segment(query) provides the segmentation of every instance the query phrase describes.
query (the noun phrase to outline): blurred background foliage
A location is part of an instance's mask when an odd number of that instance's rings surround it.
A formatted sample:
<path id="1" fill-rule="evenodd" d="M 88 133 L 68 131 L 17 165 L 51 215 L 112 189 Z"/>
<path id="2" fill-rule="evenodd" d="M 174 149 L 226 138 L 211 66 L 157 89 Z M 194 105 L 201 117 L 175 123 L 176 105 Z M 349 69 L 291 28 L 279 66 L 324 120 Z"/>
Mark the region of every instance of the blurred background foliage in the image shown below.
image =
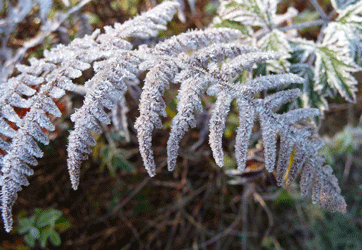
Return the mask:
<path id="1" fill-rule="evenodd" d="M 331 213 L 319 208 L 300 196 L 299 189 L 295 183 L 285 189 L 277 187 L 273 173 L 267 173 L 263 168 L 263 156 L 261 147 L 258 143 L 258 129 L 254 128 L 255 135 L 245 173 L 231 177 L 224 170 L 235 168 L 236 164 L 232 154 L 226 154 L 225 169 L 219 169 L 213 161 L 204 131 L 206 113 L 200 115 L 198 126 L 185 136 L 181 145 L 179 165 L 174 172 L 167 172 L 165 151 L 168 133 L 156 131 L 154 147 L 156 160 L 159 166 L 157 175 L 153 178 L 148 177 L 140 159 L 135 131 L 131 125 L 129 141 L 117 131 L 104 126 L 105 134 L 99 135 L 90 160 L 83 163 L 80 186 L 77 191 L 71 190 L 66 164 L 67 129 L 72 129 L 69 118 L 56 121 L 57 130 L 49 136 L 56 139 L 42 149 L 46 153 L 35 168 L 35 174 L 28 179 L 31 185 L 22 191 L 14 207 L 15 229 L 8 235 L 0 228 L 0 249 L 158 249 L 341 249 L 362 249 L 362 123 L 360 119 L 362 112 L 362 87 L 359 85 L 358 104 L 347 104 L 340 100 L 330 100 L 330 109 L 325 114 L 320 131 L 327 143 L 323 151 L 328 163 L 332 165 L 348 204 L 347 214 Z M 157 4 L 156 0 L 93 0 L 80 11 L 75 13 L 62 24 L 62 28 L 46 37 L 43 43 L 27 51 L 26 60 L 31 57 L 41 57 L 43 50 L 61 43 L 65 43 L 89 33 L 94 29 L 121 22 Z M 175 17 L 161 38 L 196 28 L 204 28 L 210 23 L 217 10 L 218 1 L 185 1 L 184 22 Z M 16 28 L 6 46 L 16 50 L 28 39 L 39 31 L 38 11 L 36 7 Z M 303 22 L 317 19 L 318 15 L 308 1 L 300 0 L 290 1 L 284 0 L 278 5 L 281 14 L 291 5 L 301 11 L 296 22 Z M 237 111 L 234 107 L 229 116 L 223 144 L 226 152 L 233 152 L 235 129 L 238 125 Z M 57 103 L 63 113 L 69 112 L 70 101 L 75 106 L 83 100 L 80 96 L 68 96 Z M 176 99 L 169 97 L 166 101 L 169 120 L 164 120 L 164 127 L 169 128 L 171 119 L 176 113 Z M 55 0 L 49 18 L 57 11 L 65 11 L 68 5 L 77 4 L 76 0 Z M 138 115 L 137 102 L 129 95 L 127 99 L 130 109 L 128 117 L 131 124 Z M 300 31 L 303 38 L 314 39 L 318 36 L 318 29 L 308 28 Z M 329 0 L 321 0 L 324 8 L 330 8 Z M 213 100 L 209 98 L 204 105 L 211 105 Z M 231 28 L 236 24 L 228 23 Z"/>

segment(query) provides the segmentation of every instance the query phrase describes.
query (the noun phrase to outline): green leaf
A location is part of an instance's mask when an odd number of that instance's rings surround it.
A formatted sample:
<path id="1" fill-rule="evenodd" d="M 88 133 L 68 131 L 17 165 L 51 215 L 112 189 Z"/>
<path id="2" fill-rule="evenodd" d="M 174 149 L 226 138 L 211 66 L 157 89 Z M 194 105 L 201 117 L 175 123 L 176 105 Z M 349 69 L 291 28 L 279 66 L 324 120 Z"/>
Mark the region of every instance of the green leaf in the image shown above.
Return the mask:
<path id="1" fill-rule="evenodd" d="M 44 227 L 48 225 L 54 225 L 57 220 L 61 217 L 62 213 L 61 211 L 54 209 L 50 209 L 41 213 L 37 221 L 37 227 L 40 228 Z"/>
<path id="2" fill-rule="evenodd" d="M 68 229 L 71 225 L 69 221 L 63 216 L 61 217 L 57 220 L 55 225 L 54 227 L 55 229 L 64 230 Z"/>
<path id="3" fill-rule="evenodd" d="M 279 59 L 266 62 L 267 66 L 267 71 L 278 73 L 285 72 L 287 71 L 290 65 L 290 64 L 287 60 L 290 56 L 289 54 L 292 50 L 287 39 L 285 34 L 284 33 L 276 29 L 264 36 L 258 43 L 260 49 L 264 51 L 270 51 L 279 52 L 285 54 L 285 57 Z"/>
<path id="4" fill-rule="evenodd" d="M 276 197 L 273 201 L 274 204 L 277 204 L 282 205 L 287 208 L 287 207 L 291 207 L 295 201 L 295 200 L 291 194 L 288 191 L 284 190 L 284 191 L 280 193 L 280 195 Z"/>
<path id="5" fill-rule="evenodd" d="M 54 230 L 52 230 L 50 234 L 50 239 L 51 243 L 55 246 L 60 246 L 61 243 L 61 239 L 59 234 Z"/>
<path id="6" fill-rule="evenodd" d="M 29 234 L 27 234 L 24 238 L 25 243 L 30 247 L 34 247 L 36 239 Z"/>
<path id="7" fill-rule="evenodd" d="M 355 86 L 358 82 L 357 81 L 352 74 L 353 73 L 360 70 L 350 57 L 346 54 L 346 50 L 342 50 L 335 46 L 328 45 L 330 46 L 320 46 L 317 50 L 316 56 L 315 71 L 316 90 L 322 94 L 331 96 L 335 96 L 336 91 L 349 102 L 355 102 L 356 98 L 355 94 L 356 90 L 357 90 Z"/>
<path id="8" fill-rule="evenodd" d="M 20 225 L 20 227 L 18 231 L 19 234 L 24 234 L 30 230 L 33 226 L 35 222 L 36 218 L 36 216 L 34 215 L 28 218 L 21 219 L 19 223 Z"/>
<path id="9" fill-rule="evenodd" d="M 52 231 L 52 229 L 50 228 L 45 228 L 41 230 L 40 241 L 41 247 L 44 248 L 46 247 L 48 237 L 51 235 Z"/>
<path id="10" fill-rule="evenodd" d="M 113 170 L 114 171 L 118 168 L 120 168 L 122 171 L 123 172 L 131 173 L 135 171 L 134 167 L 125 159 L 124 160 L 124 156 L 117 154 L 112 158 L 112 162 L 111 167 Z"/>
<path id="11" fill-rule="evenodd" d="M 45 211 L 43 209 L 39 208 L 35 208 L 35 212 L 37 216 L 39 216 Z"/>
<path id="12" fill-rule="evenodd" d="M 35 239 L 39 239 L 40 235 L 39 229 L 35 227 L 31 227 L 28 234 L 30 235 Z"/>

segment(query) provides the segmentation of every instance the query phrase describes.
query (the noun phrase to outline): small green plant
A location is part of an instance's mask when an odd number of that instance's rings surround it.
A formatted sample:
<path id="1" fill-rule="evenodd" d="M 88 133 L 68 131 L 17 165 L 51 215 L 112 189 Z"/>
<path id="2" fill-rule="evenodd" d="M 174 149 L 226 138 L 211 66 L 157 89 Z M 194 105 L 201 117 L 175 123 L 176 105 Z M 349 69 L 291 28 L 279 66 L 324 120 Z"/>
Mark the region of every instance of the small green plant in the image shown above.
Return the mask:
<path id="1" fill-rule="evenodd" d="M 359 149 L 362 145 L 362 126 L 360 125 L 356 127 L 346 126 L 342 131 L 338 133 L 332 138 L 326 138 L 327 143 L 325 147 L 323 148 L 322 152 L 326 158 L 327 162 L 334 165 L 338 157 L 344 157 L 347 155 L 353 154 L 359 151 Z"/>
<path id="2" fill-rule="evenodd" d="M 135 171 L 135 168 L 128 162 L 126 158 L 126 154 L 123 150 L 110 146 L 104 145 L 101 149 L 101 154 L 102 160 L 101 167 L 103 170 L 106 165 L 109 171 L 109 172 L 112 177 L 116 178 L 116 172 L 118 168 L 120 171 L 127 172 L 131 173 Z"/>
<path id="3" fill-rule="evenodd" d="M 347 214 L 328 214 L 328 216 L 324 215 L 318 219 L 318 223 L 316 223 L 315 228 L 314 236 L 312 242 L 313 249 L 321 250 L 330 249 L 342 249 L 357 250 L 362 248 L 362 240 L 360 236 L 361 232 L 359 226 L 359 222 L 354 219 L 358 216 L 357 208 Z"/>
<path id="4" fill-rule="evenodd" d="M 37 208 L 36 207 L 35 212 L 32 216 L 20 219 L 19 224 L 20 226 L 18 230 L 18 234 L 25 234 L 24 240 L 26 244 L 30 247 L 34 247 L 37 241 L 39 241 L 41 248 L 46 248 L 48 239 L 49 239 L 53 246 L 60 246 L 61 240 L 59 233 L 55 230 L 64 230 L 70 227 L 69 221 L 63 216 L 62 217 L 62 212 L 56 209 L 49 209 L 45 210 Z"/>

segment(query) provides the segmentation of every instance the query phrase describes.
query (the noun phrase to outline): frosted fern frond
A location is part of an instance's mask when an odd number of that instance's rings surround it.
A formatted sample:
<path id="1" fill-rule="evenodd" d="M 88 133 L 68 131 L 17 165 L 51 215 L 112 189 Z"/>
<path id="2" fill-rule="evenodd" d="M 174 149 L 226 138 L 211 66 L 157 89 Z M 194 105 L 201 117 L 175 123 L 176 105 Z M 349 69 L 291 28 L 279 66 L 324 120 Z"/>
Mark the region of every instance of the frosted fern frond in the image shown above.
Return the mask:
<path id="1" fill-rule="evenodd" d="M 86 96 L 84 106 L 73 116 L 76 121 L 75 130 L 79 134 L 71 133 L 68 151 L 69 155 L 69 167 L 73 188 L 77 187 L 79 168 L 79 162 L 86 159 L 90 150 L 89 145 L 94 145 L 94 140 L 89 131 L 101 132 L 96 120 L 106 123 L 110 122 L 102 107 L 110 108 L 114 107 L 111 99 L 121 98 L 126 88 L 123 83 L 128 79 L 132 79 L 137 70 L 135 65 L 140 61 L 133 55 L 127 54 L 127 51 L 132 49 L 132 44 L 123 39 L 133 36 L 144 38 L 157 35 L 156 31 L 164 26 L 172 17 L 176 10 L 177 2 L 165 2 L 151 11 L 126 22 L 123 26 L 105 27 L 106 32 L 100 35 L 98 30 L 82 39 L 76 39 L 67 46 L 60 45 L 48 52 L 44 52 L 45 58 L 39 60 L 33 59 L 30 66 L 17 66 L 22 73 L 14 78 L 9 79 L 8 84 L 2 84 L 7 87 L 1 88 L 0 106 L 1 116 L 17 124 L 18 128 L 14 133 L 8 126 L 4 128 L 3 134 L 9 136 L 11 143 L 2 143 L 6 153 L 3 159 L 2 174 L 2 216 L 4 220 L 6 231 L 10 231 L 12 227 L 11 208 L 22 185 L 29 185 L 24 175 L 31 175 L 27 164 L 35 166 L 37 162 L 34 156 L 38 158 L 43 155 L 34 139 L 44 144 L 48 144 L 48 138 L 42 128 L 52 132 L 55 128 L 49 119 L 47 115 L 62 116 L 53 99 L 62 97 L 66 91 L 73 91 L 75 86 L 71 80 L 81 76 L 83 71 L 89 69 L 93 63 L 96 75 L 85 85 L 92 90 Z M 12 107 L 31 108 L 21 120 Z M 37 92 L 27 86 L 34 86 L 42 84 Z M 19 94 L 30 97 L 26 99 L 22 98 Z M 142 27 L 143 33 L 138 29 Z"/>
<path id="2" fill-rule="evenodd" d="M 239 74 L 251 76 L 247 71 L 253 71 L 256 63 L 263 63 L 286 57 L 288 51 L 263 51 L 245 45 L 240 31 L 226 28 L 214 28 L 186 32 L 153 45 L 142 44 L 134 48 L 132 37 L 144 39 L 157 36 L 160 29 L 165 29 L 167 22 L 171 20 L 179 5 L 175 2 L 165 2 L 159 6 L 124 23 L 104 28 L 105 32 L 96 31 L 90 36 L 75 40 L 66 46 L 60 45 L 44 53 L 44 59 L 30 60 L 30 66 L 18 65 L 20 74 L 10 79 L 0 87 L 0 146 L 6 153 L 0 160 L 1 171 L 0 175 L 2 211 L 6 231 L 10 231 L 12 226 L 11 209 L 22 186 L 29 185 L 26 176 L 32 175 L 33 171 L 28 165 L 35 166 L 43 153 L 36 143 L 48 144 L 47 131 L 53 131 L 55 127 L 50 120 L 62 115 L 55 102 L 69 91 L 75 91 L 77 86 L 72 81 L 82 76 L 85 70 L 92 69 L 94 74 L 84 85 L 85 95 L 83 105 L 70 117 L 75 126 L 69 137 L 68 152 L 68 168 L 73 189 L 78 188 L 81 162 L 86 160 L 96 142 L 91 132 L 102 133 L 100 123 L 107 124 L 111 123 L 110 114 L 120 102 L 125 103 L 125 94 L 129 86 L 139 82 L 141 73 L 145 78 L 139 106 L 140 115 L 135 122 L 141 155 L 146 169 L 150 176 L 156 175 L 156 166 L 152 149 L 152 132 L 162 126 L 161 116 L 167 116 L 163 95 L 170 83 L 179 83 L 177 114 L 173 120 L 169 139 L 167 143 L 168 169 L 172 170 L 176 167 L 179 145 L 185 133 L 196 124 L 195 112 L 204 110 L 201 99 L 206 94 L 217 97 L 211 117 L 209 141 L 215 161 L 221 168 L 224 164 L 222 137 L 231 104 L 235 99 L 239 109 L 239 126 L 237 130 L 235 149 L 239 171 L 245 170 L 249 142 L 255 121 L 259 120 L 262 132 L 266 170 L 273 171 L 276 167 L 276 177 L 279 185 L 292 182 L 300 172 L 303 180 L 302 192 L 312 188 L 312 200 L 324 206 L 344 212 L 345 204 L 339 188 L 329 168 L 324 165 L 324 160 L 318 156 L 321 143 L 315 130 L 299 124 L 319 114 L 318 109 L 297 109 L 281 114 L 275 112 L 282 104 L 295 100 L 301 93 L 296 89 L 282 91 L 279 89 L 293 83 L 302 83 L 304 79 L 289 73 L 262 76 L 239 83 Z M 266 15 L 256 13 L 257 17 L 250 17 L 262 22 L 271 32 L 273 24 L 271 20 L 278 1 L 262 1 Z M 261 1 L 240 1 L 257 11 L 261 9 Z M 21 119 L 15 111 L 15 107 L 29 109 Z M 274 94 L 268 96 L 268 90 L 275 90 Z"/>
<path id="3" fill-rule="evenodd" d="M 271 172 L 275 168 L 277 157 L 277 134 L 281 139 L 277 168 L 277 178 L 279 186 L 287 179 L 289 184 L 301 171 L 310 153 L 317 155 L 319 148 L 315 147 L 311 149 L 316 131 L 299 128 L 296 123 L 319 115 L 319 109 L 297 109 L 284 114 L 274 114 L 275 109 L 284 103 L 292 101 L 300 95 L 300 91 L 295 89 L 279 92 L 264 99 L 254 98 L 257 93 L 267 90 L 279 88 L 289 84 L 303 81 L 305 80 L 292 74 L 271 75 L 260 77 L 245 83 L 233 83 L 233 79 L 244 70 L 252 70 L 253 63 L 279 58 L 282 54 L 267 52 L 261 52 L 248 47 L 243 47 L 235 43 L 226 43 L 214 44 L 197 50 L 189 54 L 181 53 L 181 48 L 173 43 L 166 41 L 163 43 L 173 45 L 172 50 L 166 49 L 158 51 L 160 55 L 164 51 L 163 58 L 150 62 L 144 62 L 144 68 L 149 69 L 140 102 L 140 117 L 136 120 L 140 150 L 146 169 L 151 176 L 155 175 L 155 165 L 152 149 L 152 131 L 162 126 L 160 115 L 165 116 L 165 104 L 162 98 L 163 92 L 170 82 L 181 82 L 178 96 L 177 115 L 173 118 L 170 136 L 167 144 L 168 162 L 168 170 L 175 169 L 180 140 L 190 127 L 194 127 L 196 122 L 194 113 L 202 110 L 201 96 L 206 92 L 210 95 L 215 95 L 217 99 L 210 120 L 210 137 L 209 142 L 216 162 L 221 168 L 224 164 L 224 156 L 221 143 L 227 115 L 229 111 L 232 100 L 236 98 L 239 107 L 240 123 L 237 133 L 235 151 L 239 170 L 244 170 L 246 165 L 248 143 L 255 120 L 258 116 L 261 125 L 264 144 L 266 168 Z M 293 147 L 296 151 L 295 159 L 290 170 L 288 168 Z M 326 200 L 319 200 L 322 205 L 328 202 L 334 203 L 327 197 Z M 344 201 L 337 189 L 334 197 L 339 197 L 340 201 Z M 345 207 L 334 204 L 341 211 L 345 211 Z"/>
<path id="4" fill-rule="evenodd" d="M 73 189 L 77 189 L 79 182 L 80 165 L 82 161 L 88 158 L 88 154 L 92 152 L 90 146 L 95 146 L 95 141 L 92 136 L 90 130 L 99 133 L 103 132 L 97 123 L 99 121 L 106 124 L 110 124 L 110 119 L 103 109 L 105 108 L 111 110 L 120 98 L 124 96 L 127 89 L 127 80 L 136 79 L 137 70 L 137 66 L 140 60 L 138 58 L 126 53 L 117 55 L 105 61 L 95 63 L 94 68 L 96 73 L 94 77 L 87 82 L 85 86 L 90 90 L 87 93 L 82 107 L 71 116 L 71 120 L 75 123 L 75 129 L 70 132 L 68 150 L 68 167 Z"/>
<path id="5" fill-rule="evenodd" d="M 166 116 L 165 110 L 166 106 L 162 98 L 165 88 L 168 88 L 170 82 L 180 81 L 182 77 L 187 77 L 186 71 L 178 75 L 178 81 L 174 78 L 184 63 L 182 59 L 186 60 L 190 58 L 182 51 L 195 50 L 209 45 L 213 43 L 221 43 L 229 40 L 233 40 L 241 36 L 241 33 L 235 30 L 222 28 L 220 29 L 208 29 L 204 31 L 193 31 L 173 37 L 161 43 L 155 47 L 155 54 L 163 55 L 162 60 L 154 60 L 146 61 L 140 65 L 141 69 L 151 69 L 146 76 L 142 94 L 140 100 L 140 114 L 135 123 L 135 127 L 137 130 L 140 150 L 146 169 L 152 177 L 155 173 L 155 166 L 152 149 L 152 131 L 156 128 L 160 128 L 162 125 L 159 116 Z M 231 46 L 225 45 L 225 50 L 229 49 L 229 54 L 238 53 L 233 51 Z M 245 48 L 239 44 L 233 49 L 241 51 Z M 200 57 L 200 61 L 195 60 L 190 63 L 204 63 Z M 206 63 L 214 58 L 206 58 Z M 256 49 L 250 48 L 251 52 Z"/>
<path id="6" fill-rule="evenodd" d="M 301 82 L 305 80 L 293 74 L 284 74 L 264 76 L 244 83 L 233 83 L 235 76 L 245 70 L 252 70 L 252 63 L 279 58 L 281 54 L 260 52 L 248 47 L 244 47 L 235 43 L 220 43 L 201 48 L 189 54 L 182 53 L 177 56 L 171 53 L 153 64 L 145 63 L 149 69 L 141 99 L 140 108 L 140 116 L 137 120 L 136 125 L 141 153 L 146 169 L 151 176 L 155 175 L 155 163 L 152 150 L 152 131 L 162 126 L 160 115 L 166 115 L 164 102 L 162 96 L 164 89 L 168 87 L 170 82 L 181 82 L 178 96 L 177 115 L 173 118 L 171 130 L 167 145 L 168 161 L 168 170 L 175 169 L 180 141 L 188 129 L 194 127 L 196 122 L 194 113 L 202 110 L 201 96 L 205 93 L 216 96 L 216 103 L 210 119 L 210 137 L 209 142 L 216 162 L 221 168 L 224 164 L 224 157 L 222 143 L 222 137 L 225 126 L 226 119 L 232 100 L 236 99 L 239 107 L 240 122 L 237 132 L 235 147 L 235 153 L 239 170 L 243 171 L 246 166 L 248 143 L 251 135 L 254 122 L 258 118 L 261 125 L 265 156 L 265 166 L 268 171 L 273 171 L 277 164 L 277 180 L 279 185 L 285 182 L 290 183 L 302 170 L 309 156 L 318 156 L 319 146 L 315 145 L 316 130 L 298 126 L 298 122 L 319 115 L 319 109 L 301 109 L 293 110 L 283 114 L 277 114 L 273 112 L 284 103 L 292 101 L 300 95 L 300 91 L 295 89 L 278 92 L 263 99 L 254 97 L 260 92 L 271 89 L 276 89 L 292 83 Z M 345 212 L 345 201 L 333 184 L 323 179 L 325 190 L 313 188 L 314 200 L 318 200 L 321 205 L 327 207 L 332 204 L 333 208 Z M 323 167 L 314 173 L 308 173 L 316 180 L 316 176 L 327 177 L 323 172 Z M 277 162 L 277 137 L 279 133 L 280 145 L 279 156 Z M 295 149 L 295 157 L 289 170 L 292 150 Z M 333 187 L 332 192 L 328 187 Z M 318 192 L 324 196 L 317 195 Z"/>
<path id="7" fill-rule="evenodd" d="M 307 195 L 310 190 L 312 190 L 312 202 L 315 204 L 319 203 L 319 205 L 328 209 L 334 212 L 335 211 L 346 212 L 346 202 L 340 194 L 341 190 L 340 189 L 336 177 L 332 173 L 332 169 L 329 165 L 324 165 L 324 159 L 320 156 L 316 155 L 311 157 L 306 160 L 305 166 L 301 174 L 301 180 L 300 184 L 303 196 Z"/>
<path id="8" fill-rule="evenodd" d="M 202 94 L 208 86 L 216 82 L 228 81 L 229 77 L 233 78 L 243 69 L 251 70 L 252 63 L 273 59 L 278 55 L 270 53 L 259 54 L 253 49 L 245 47 L 245 48 L 231 44 L 227 45 L 220 44 L 211 46 L 196 52 L 189 57 L 182 58 L 183 68 L 176 78 L 181 84 L 178 96 L 177 114 L 173 120 L 169 139 L 167 144 L 168 160 L 168 166 L 169 170 L 173 170 L 176 164 L 178 146 L 184 134 L 190 127 L 195 127 L 194 109 L 201 111 L 202 107 L 200 98 Z M 230 62 L 220 68 L 223 75 L 219 75 L 219 69 L 216 63 L 224 60 L 225 56 L 229 57 Z"/>
<path id="9" fill-rule="evenodd" d="M 176 8 L 180 5 L 176 2 L 169 1 L 171 2 L 166 2 L 154 8 L 147 12 L 121 24 L 115 24 L 114 29 L 110 27 L 106 27 L 106 32 L 111 33 L 115 32 L 117 33 L 116 37 L 123 38 L 133 37 L 137 37 L 145 39 L 150 37 L 154 37 L 158 35 L 159 30 L 165 30 L 167 22 L 171 20 L 173 16 L 176 12 Z"/>
<path id="10" fill-rule="evenodd" d="M 108 59 L 104 61 L 95 63 L 94 68 L 96 73 L 94 77 L 88 81 L 85 85 L 89 90 L 85 98 L 83 106 L 70 118 L 75 122 L 75 130 L 72 131 L 69 138 L 68 153 L 68 167 L 73 189 L 77 189 L 79 182 L 80 163 L 87 158 L 91 151 L 90 146 L 94 146 L 95 142 L 90 133 L 91 130 L 97 133 L 102 133 L 97 121 L 107 124 L 111 122 L 104 110 L 104 108 L 111 110 L 118 101 L 123 98 L 127 88 L 127 81 L 136 80 L 136 76 L 140 59 L 128 52 L 132 47 L 128 45 L 120 48 L 119 45 L 115 47 L 111 46 L 108 48 L 110 53 Z M 118 44 L 129 43 L 122 39 L 132 36 L 135 37 L 146 38 L 157 35 L 159 29 L 164 29 L 167 21 L 171 20 L 177 6 L 174 2 L 167 2 L 123 24 L 116 24 L 114 28 L 106 27 L 106 34 L 100 35 L 98 40 L 102 41 L 111 42 L 111 39 L 118 38 Z"/>

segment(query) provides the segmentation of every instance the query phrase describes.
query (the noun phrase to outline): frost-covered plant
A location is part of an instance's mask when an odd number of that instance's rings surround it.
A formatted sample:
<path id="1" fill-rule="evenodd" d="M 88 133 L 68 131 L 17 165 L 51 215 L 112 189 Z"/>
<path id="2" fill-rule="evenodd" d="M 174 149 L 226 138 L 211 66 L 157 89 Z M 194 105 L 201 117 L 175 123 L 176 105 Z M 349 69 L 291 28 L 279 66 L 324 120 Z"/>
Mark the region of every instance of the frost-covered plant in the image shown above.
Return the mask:
<path id="1" fill-rule="evenodd" d="M 146 169 L 151 177 L 156 174 L 156 166 L 152 149 L 152 131 L 162 125 L 161 116 L 166 116 L 163 95 L 170 83 L 180 83 L 177 108 L 178 112 L 173 121 L 167 147 L 169 171 L 175 169 L 179 144 L 186 131 L 195 125 L 195 112 L 203 109 L 201 99 L 204 94 L 215 96 L 216 100 L 210 121 L 210 143 L 216 163 L 222 168 L 224 159 L 221 141 L 231 102 L 236 99 L 239 110 L 239 126 L 237 130 L 235 150 L 239 171 L 245 170 L 248 145 L 254 122 L 258 118 L 262 130 L 266 169 L 271 172 L 276 168 L 278 184 L 289 183 L 301 172 L 301 188 L 304 195 L 312 188 L 312 201 L 332 210 L 346 212 L 346 204 L 330 167 L 324 165 L 324 159 L 317 154 L 323 144 L 312 124 L 307 121 L 320 114 L 318 109 L 296 109 L 282 114 L 274 113 L 279 106 L 292 101 L 301 94 L 298 89 L 280 91 L 280 87 L 303 82 L 303 78 L 290 73 L 283 73 L 252 78 L 250 73 L 246 82 L 237 81 L 238 76 L 246 71 L 252 71 L 255 64 L 278 59 L 282 66 L 284 54 L 274 52 L 267 52 L 245 45 L 248 41 L 239 30 L 224 28 L 211 28 L 183 33 L 152 45 L 143 44 L 137 47 L 132 44 L 132 38 L 146 39 L 157 36 L 160 29 L 166 29 L 167 22 L 171 20 L 179 5 L 176 1 L 165 2 L 151 10 L 124 23 L 104 28 L 105 34 L 97 30 L 91 35 L 76 39 L 66 46 L 60 45 L 44 53 L 44 59 L 30 59 L 30 66 L 18 65 L 19 75 L 2 84 L 0 90 L 0 131 L 2 138 L 0 145 L 5 154 L 1 160 L 2 214 L 7 232 L 12 228 L 11 210 L 21 186 L 28 185 L 26 177 L 34 173 L 28 165 L 37 165 L 36 158 L 44 156 L 36 141 L 47 144 L 48 140 L 45 130 L 50 131 L 56 129 L 50 121 L 49 116 L 62 117 L 55 101 L 65 95 L 67 91 L 75 91 L 82 87 L 85 93 L 83 105 L 70 117 L 74 124 L 74 130 L 70 132 L 68 148 L 68 168 L 73 189 L 78 188 L 81 162 L 86 160 L 96 142 L 91 132 L 102 133 L 101 123 L 109 124 L 112 120 L 106 110 L 114 110 L 119 105 L 125 109 L 125 94 L 130 85 L 139 84 L 141 72 L 146 72 L 139 104 L 140 115 L 135 123 L 138 135 L 140 152 Z M 78 78 L 91 67 L 95 74 L 82 86 L 74 84 L 73 80 Z M 20 118 L 13 107 L 28 108 L 26 114 Z M 266 96 L 259 94 L 271 89 L 276 90 L 274 94 Z M 279 153 L 276 139 L 278 134 L 280 138 Z"/>
<path id="2" fill-rule="evenodd" d="M 13 74 L 15 65 L 23 59 L 28 50 L 43 43 L 44 39 L 52 33 L 58 30 L 67 18 L 72 14 L 77 11 L 83 6 L 91 0 L 84 0 L 71 8 L 65 13 L 56 12 L 54 19 L 47 18 L 53 3 L 53 0 L 17 0 L 19 1 L 0 0 L 0 10 L 4 13 L 4 17 L 0 21 L 0 41 L 1 45 L 0 54 L 0 81 L 4 81 Z M 8 47 L 9 38 L 19 25 L 36 7 L 39 9 L 39 15 L 41 22 L 40 32 L 35 36 L 25 42 L 21 48 L 15 51 Z M 16 4 L 12 3 L 16 1 Z"/>
<path id="3" fill-rule="evenodd" d="M 282 26 L 285 21 L 292 24 L 299 11 L 290 6 L 285 14 L 277 14 L 277 6 L 280 0 L 220 0 L 221 4 L 214 22 L 215 26 L 224 26 L 232 23 L 251 38 L 251 42 L 264 51 L 273 51 L 280 52 L 286 55 L 283 59 L 266 63 L 266 72 L 277 73 L 287 71 L 298 75 L 305 79 L 300 87 L 302 91 L 301 100 L 294 103 L 301 107 L 308 107 L 317 108 L 323 111 L 329 108 L 325 96 L 335 97 L 337 93 L 351 103 L 356 101 L 356 87 L 357 81 L 352 74 L 361 70 L 362 46 L 362 1 L 354 0 L 332 0 L 333 11 L 327 14 L 316 0 L 310 0 L 320 15 L 320 19 L 307 22 Z M 317 41 L 307 40 L 301 37 L 297 30 L 313 26 L 321 26 Z"/>

